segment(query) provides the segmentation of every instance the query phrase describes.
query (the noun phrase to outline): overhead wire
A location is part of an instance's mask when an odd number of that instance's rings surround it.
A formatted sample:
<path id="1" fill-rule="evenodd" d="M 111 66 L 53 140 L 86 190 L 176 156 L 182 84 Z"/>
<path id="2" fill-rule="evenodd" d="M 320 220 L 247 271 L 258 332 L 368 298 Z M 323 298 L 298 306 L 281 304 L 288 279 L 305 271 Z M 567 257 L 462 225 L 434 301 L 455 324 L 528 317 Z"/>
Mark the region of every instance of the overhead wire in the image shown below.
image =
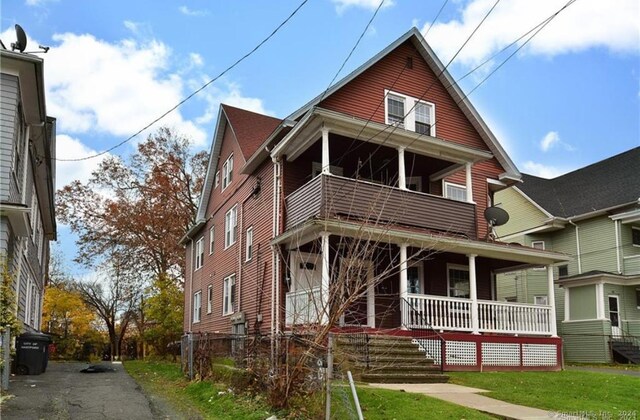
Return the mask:
<path id="1" fill-rule="evenodd" d="M 216 76 L 205 83 L 171 108 L 130 136 L 113 146 L 105 150 L 92 155 L 79 158 L 69 158 L 67 159 L 53 158 L 57 161 L 74 162 L 92 159 L 106 154 L 127 143 L 177 109 L 189 100 L 230 71 L 254 53 L 273 37 L 282 27 L 288 23 L 309 0 L 303 0 L 273 31 L 252 49 L 229 66 Z"/>

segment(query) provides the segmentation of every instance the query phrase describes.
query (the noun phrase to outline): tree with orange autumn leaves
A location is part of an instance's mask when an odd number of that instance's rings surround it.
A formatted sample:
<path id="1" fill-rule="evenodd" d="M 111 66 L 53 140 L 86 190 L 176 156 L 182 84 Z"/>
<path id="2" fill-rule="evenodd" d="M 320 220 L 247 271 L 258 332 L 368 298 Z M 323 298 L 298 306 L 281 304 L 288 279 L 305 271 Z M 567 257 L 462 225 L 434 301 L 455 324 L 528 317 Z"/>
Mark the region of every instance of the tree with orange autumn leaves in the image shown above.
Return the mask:
<path id="1" fill-rule="evenodd" d="M 76 261 L 90 267 L 101 266 L 103 272 L 112 272 L 115 265 L 120 273 L 131 273 L 137 279 L 139 291 L 146 291 L 146 298 L 140 293 L 128 294 L 136 301 L 126 305 L 128 309 L 119 314 L 118 336 L 123 337 L 127 325 L 137 325 L 141 337 L 145 335 L 145 324 L 158 325 L 158 320 L 149 318 L 142 303 L 168 288 L 157 287 L 156 283 L 170 281 L 175 283 L 180 294 L 184 282 L 185 252 L 179 241 L 195 221 L 199 195 L 202 189 L 208 160 L 207 152 L 193 153 L 188 139 L 178 135 L 168 128 L 161 128 L 137 146 L 137 151 L 126 160 L 115 156 L 105 158 L 88 180 L 76 180 L 58 191 L 56 203 L 60 222 L 68 225 L 78 237 Z M 77 289 L 90 307 L 97 308 L 98 295 L 109 288 L 77 283 Z M 116 354 L 120 353 L 121 339 L 110 336 Z M 113 319 L 105 319 L 97 309 L 96 314 L 113 330 Z M 181 324 L 180 331 L 165 331 L 172 338 L 181 333 Z"/>

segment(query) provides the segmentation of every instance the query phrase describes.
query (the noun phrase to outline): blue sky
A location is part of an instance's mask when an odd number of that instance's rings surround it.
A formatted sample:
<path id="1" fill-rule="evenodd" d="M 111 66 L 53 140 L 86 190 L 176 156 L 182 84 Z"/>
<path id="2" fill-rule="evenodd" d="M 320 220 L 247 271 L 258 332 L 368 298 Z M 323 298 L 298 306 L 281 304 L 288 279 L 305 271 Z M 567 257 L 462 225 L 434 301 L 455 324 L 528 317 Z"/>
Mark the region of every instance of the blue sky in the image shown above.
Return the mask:
<path id="1" fill-rule="evenodd" d="M 139 130 L 254 47 L 297 7 L 301 0 L 273 1 L 154 1 L 17 0 L 1 3 L 0 39 L 8 46 L 14 40 L 13 25 L 18 22 L 29 34 L 29 51 L 39 44 L 52 47 L 44 57 L 48 113 L 58 118 L 58 158 L 78 158 L 106 149 Z M 469 97 L 522 172 L 551 177 L 584 166 L 640 145 L 640 6 L 638 0 L 576 0 Z M 326 88 L 376 9 L 380 0 L 311 0 L 261 49 L 161 122 L 172 126 L 193 138 L 196 148 L 208 148 L 213 133 L 218 104 L 222 102 L 283 118 Z M 340 78 L 414 26 L 420 29 L 445 64 L 496 0 L 449 0 L 432 28 L 428 28 L 444 1 L 438 0 L 387 0 L 341 74 Z M 457 79 L 563 6 L 567 0 L 502 0 L 448 69 Z M 79 162 L 58 162 L 58 188 L 75 179 L 85 179 L 97 163 L 96 159 Z M 502 54 L 460 84 L 468 93 L 510 53 Z M 64 225 L 59 227 L 62 249 L 73 254 L 73 238 Z M 136 145 L 133 141 L 112 153 L 126 156 Z"/>

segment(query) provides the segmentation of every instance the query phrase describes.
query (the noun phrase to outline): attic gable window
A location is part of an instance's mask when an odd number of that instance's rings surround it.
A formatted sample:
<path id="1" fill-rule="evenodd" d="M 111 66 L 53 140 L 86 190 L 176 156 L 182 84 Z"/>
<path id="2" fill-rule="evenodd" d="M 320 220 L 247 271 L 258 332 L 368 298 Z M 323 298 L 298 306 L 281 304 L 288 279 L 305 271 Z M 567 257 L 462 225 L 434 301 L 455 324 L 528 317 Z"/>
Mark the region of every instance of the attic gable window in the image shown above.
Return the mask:
<path id="1" fill-rule="evenodd" d="M 406 95 L 391 91 L 385 90 L 386 99 L 385 106 L 386 123 L 390 125 L 394 125 L 407 130 L 431 136 L 435 136 L 435 105 L 431 103 Z"/>
<path id="2" fill-rule="evenodd" d="M 223 165 L 222 174 L 222 190 L 225 190 L 232 181 L 233 173 L 233 153 L 227 159 Z"/>

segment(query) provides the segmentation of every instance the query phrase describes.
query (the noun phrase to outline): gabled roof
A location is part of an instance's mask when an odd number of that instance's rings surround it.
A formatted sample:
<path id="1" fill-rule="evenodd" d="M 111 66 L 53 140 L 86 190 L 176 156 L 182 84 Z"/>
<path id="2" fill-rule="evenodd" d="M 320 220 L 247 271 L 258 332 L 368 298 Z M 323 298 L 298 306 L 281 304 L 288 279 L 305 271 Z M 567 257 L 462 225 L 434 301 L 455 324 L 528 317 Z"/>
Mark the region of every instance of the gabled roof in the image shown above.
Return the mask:
<path id="1" fill-rule="evenodd" d="M 640 146 L 628 151 L 558 177 L 551 179 L 546 179 L 523 173 L 523 182 L 517 187 L 545 210 L 553 216 L 567 218 L 638 202 L 640 198 Z"/>
<path id="2" fill-rule="evenodd" d="M 296 120 L 308 112 L 314 107 L 350 82 L 375 64 L 405 42 L 411 41 L 433 72 L 437 75 L 444 86 L 482 138 L 496 158 L 505 170 L 501 177 L 516 181 L 520 181 L 521 175 L 517 168 L 479 114 L 431 48 L 417 28 L 413 27 L 407 32 L 376 55 L 329 88 L 325 93 L 319 95 L 290 115 L 288 119 Z"/>
<path id="3" fill-rule="evenodd" d="M 267 137 L 278 127 L 282 120 L 272 117 L 223 104 L 222 103 L 221 107 L 227 118 L 242 151 L 245 161 L 249 159 Z"/>

